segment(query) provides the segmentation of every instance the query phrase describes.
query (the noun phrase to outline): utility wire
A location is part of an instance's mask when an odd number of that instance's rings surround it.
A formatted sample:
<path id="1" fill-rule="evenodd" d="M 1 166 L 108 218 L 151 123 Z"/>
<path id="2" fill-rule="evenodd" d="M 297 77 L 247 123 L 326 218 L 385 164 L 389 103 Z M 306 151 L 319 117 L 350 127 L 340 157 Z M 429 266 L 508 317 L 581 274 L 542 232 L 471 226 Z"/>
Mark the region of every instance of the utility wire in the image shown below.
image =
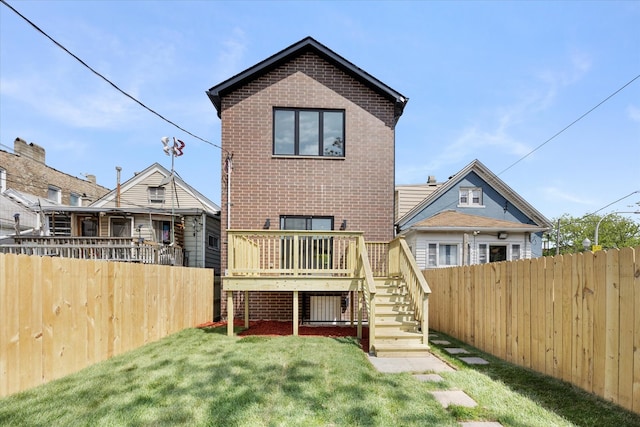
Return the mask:
<path id="1" fill-rule="evenodd" d="M 198 136 L 180 126 L 149 107 L 122 89 L 103 75 L 94 69 L 73 53 L 53 38 L 31 21 L 19 12 L 4 0 L 0 0 L 0 2 L 5 5 L 24 20 L 35 29 L 68 54 L 70 55 L 88 69 L 94 74 L 106 82 L 118 91 L 142 107 L 166 122 L 172 125 L 178 129 L 195 138 L 210 145 L 225 151 L 221 146 Z"/>
<path id="2" fill-rule="evenodd" d="M 608 96 L 603 100 L 558 132 L 528 153 L 503 170 L 497 174 L 498 176 L 502 174 L 520 162 L 551 141 L 585 117 L 620 92 L 636 80 L 640 78 L 640 74 L 632 79 L 617 90 Z"/>

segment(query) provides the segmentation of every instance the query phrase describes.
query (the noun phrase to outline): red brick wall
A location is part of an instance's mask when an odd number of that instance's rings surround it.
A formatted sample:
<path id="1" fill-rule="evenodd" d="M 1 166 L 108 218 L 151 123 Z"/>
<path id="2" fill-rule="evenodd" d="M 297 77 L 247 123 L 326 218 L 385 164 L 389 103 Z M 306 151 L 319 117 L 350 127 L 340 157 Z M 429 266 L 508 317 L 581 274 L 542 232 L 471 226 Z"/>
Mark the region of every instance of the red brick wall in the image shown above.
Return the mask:
<path id="1" fill-rule="evenodd" d="M 364 231 L 366 241 L 389 241 L 393 238 L 394 190 L 394 107 L 393 103 L 312 53 L 307 53 L 223 97 L 221 110 L 223 147 L 233 153 L 233 167 L 231 189 L 231 229 L 261 229 L 267 218 L 271 219 L 271 229 L 278 229 L 280 215 L 333 216 L 335 230 L 347 219 L 347 230 Z M 294 158 L 276 157 L 272 155 L 273 134 L 272 121 L 274 107 L 345 109 L 345 158 Z M 286 298 L 289 309 L 285 310 L 269 296 L 264 298 L 264 302 L 252 301 L 251 318 L 291 318 L 291 298 L 290 293 Z M 226 249 L 227 201 L 226 182 L 222 184 L 222 269 L 226 267 Z M 261 306 L 257 311 L 254 304 Z"/>

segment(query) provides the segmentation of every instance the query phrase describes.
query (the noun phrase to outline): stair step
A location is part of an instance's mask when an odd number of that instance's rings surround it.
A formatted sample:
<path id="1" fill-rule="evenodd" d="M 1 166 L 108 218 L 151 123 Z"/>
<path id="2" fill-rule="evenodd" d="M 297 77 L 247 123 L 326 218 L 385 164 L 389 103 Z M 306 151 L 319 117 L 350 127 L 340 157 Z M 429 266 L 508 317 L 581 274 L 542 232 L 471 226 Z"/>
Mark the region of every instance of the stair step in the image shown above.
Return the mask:
<path id="1" fill-rule="evenodd" d="M 404 328 L 410 328 L 410 331 L 416 332 L 417 328 L 421 324 L 412 318 L 408 320 L 399 320 L 395 318 L 387 317 L 379 318 L 381 317 L 376 316 L 375 323 L 376 327 L 397 328 L 401 330 L 407 330 Z"/>
<path id="2" fill-rule="evenodd" d="M 402 346 L 410 344 L 424 344 L 422 334 L 416 332 L 402 331 L 398 330 L 388 331 L 383 329 L 381 330 L 376 330 L 375 339 L 375 344 L 383 344 L 391 346 Z"/>
<path id="3" fill-rule="evenodd" d="M 412 314 L 386 314 L 376 313 L 376 326 L 392 326 L 398 328 L 402 328 L 406 326 L 410 326 L 413 331 L 417 330 L 418 326 L 420 326 L 420 322 L 416 321 Z"/>
<path id="4" fill-rule="evenodd" d="M 373 351 L 376 357 L 426 357 L 431 355 L 428 345 L 423 344 L 398 346 L 396 345 L 389 345 L 382 343 L 376 343 L 373 349 Z"/>

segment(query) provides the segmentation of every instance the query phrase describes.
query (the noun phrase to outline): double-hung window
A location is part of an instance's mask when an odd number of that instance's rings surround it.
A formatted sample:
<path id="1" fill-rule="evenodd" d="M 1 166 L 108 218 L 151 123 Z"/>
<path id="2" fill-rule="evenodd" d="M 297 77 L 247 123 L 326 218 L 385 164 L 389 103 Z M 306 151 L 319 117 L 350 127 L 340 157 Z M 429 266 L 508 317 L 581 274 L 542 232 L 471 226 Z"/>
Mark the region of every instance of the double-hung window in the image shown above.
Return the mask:
<path id="1" fill-rule="evenodd" d="M 291 108 L 274 108 L 273 149 L 273 155 L 300 156 L 336 157 L 345 157 L 345 142 L 344 138 L 345 130 L 344 110 L 295 109 Z"/>
<path id="2" fill-rule="evenodd" d="M 479 207 L 483 206 L 482 195 L 482 189 L 477 187 L 460 187 L 459 194 L 459 206 L 470 207 Z"/>
<path id="3" fill-rule="evenodd" d="M 151 203 L 164 203 L 165 201 L 165 188 L 163 187 L 148 187 L 148 191 L 149 201 Z"/>
<path id="4" fill-rule="evenodd" d="M 428 267 L 436 267 L 455 266 L 459 265 L 458 257 L 459 253 L 457 244 L 433 243 L 429 243 L 428 248 L 427 259 Z"/>
<path id="5" fill-rule="evenodd" d="M 57 187 L 50 185 L 48 187 L 47 199 L 49 200 L 57 203 L 61 203 L 61 189 Z"/>

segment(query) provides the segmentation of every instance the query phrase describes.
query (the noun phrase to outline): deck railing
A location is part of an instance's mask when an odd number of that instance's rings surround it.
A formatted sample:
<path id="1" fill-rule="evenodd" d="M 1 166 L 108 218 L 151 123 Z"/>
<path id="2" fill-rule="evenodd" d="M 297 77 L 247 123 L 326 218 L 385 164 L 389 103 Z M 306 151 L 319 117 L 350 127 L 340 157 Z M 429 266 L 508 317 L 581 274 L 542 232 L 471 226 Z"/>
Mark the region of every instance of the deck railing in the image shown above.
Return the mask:
<path id="1" fill-rule="evenodd" d="M 369 262 L 370 258 L 367 249 L 367 245 L 365 244 L 364 237 L 360 236 L 359 241 L 359 246 L 361 249 L 358 263 L 360 276 L 363 277 L 362 285 L 361 287 L 362 297 L 367 315 L 367 319 L 372 319 L 369 323 L 369 345 L 371 349 L 375 344 L 375 301 L 376 289 L 373 271 Z M 362 310 L 358 310 L 359 315 L 357 332 L 358 338 L 362 338 Z"/>
<path id="2" fill-rule="evenodd" d="M 144 263 L 149 264 L 174 265 L 178 266 L 183 265 L 183 251 L 182 247 L 141 243 L 135 242 L 130 238 L 71 237 L 21 236 L 14 239 L 17 243 L 4 245 L 0 245 L 0 253 L 46 256 L 52 256 L 68 258 Z"/>
<path id="3" fill-rule="evenodd" d="M 366 246 L 369 260 L 374 277 L 388 277 L 389 248 L 389 242 L 366 242 Z"/>
<path id="4" fill-rule="evenodd" d="M 425 278 L 419 268 L 403 236 L 394 239 L 389 245 L 389 254 L 391 275 L 396 275 L 402 277 L 406 284 L 412 307 L 415 313 L 416 320 L 420 321 L 424 344 L 428 342 L 428 298 L 431 291 Z"/>
<path id="5" fill-rule="evenodd" d="M 307 275 L 339 277 L 355 277 L 356 268 L 357 242 L 362 233 L 309 231 L 267 230 L 228 230 L 228 265 L 227 276 L 290 276 Z"/>

